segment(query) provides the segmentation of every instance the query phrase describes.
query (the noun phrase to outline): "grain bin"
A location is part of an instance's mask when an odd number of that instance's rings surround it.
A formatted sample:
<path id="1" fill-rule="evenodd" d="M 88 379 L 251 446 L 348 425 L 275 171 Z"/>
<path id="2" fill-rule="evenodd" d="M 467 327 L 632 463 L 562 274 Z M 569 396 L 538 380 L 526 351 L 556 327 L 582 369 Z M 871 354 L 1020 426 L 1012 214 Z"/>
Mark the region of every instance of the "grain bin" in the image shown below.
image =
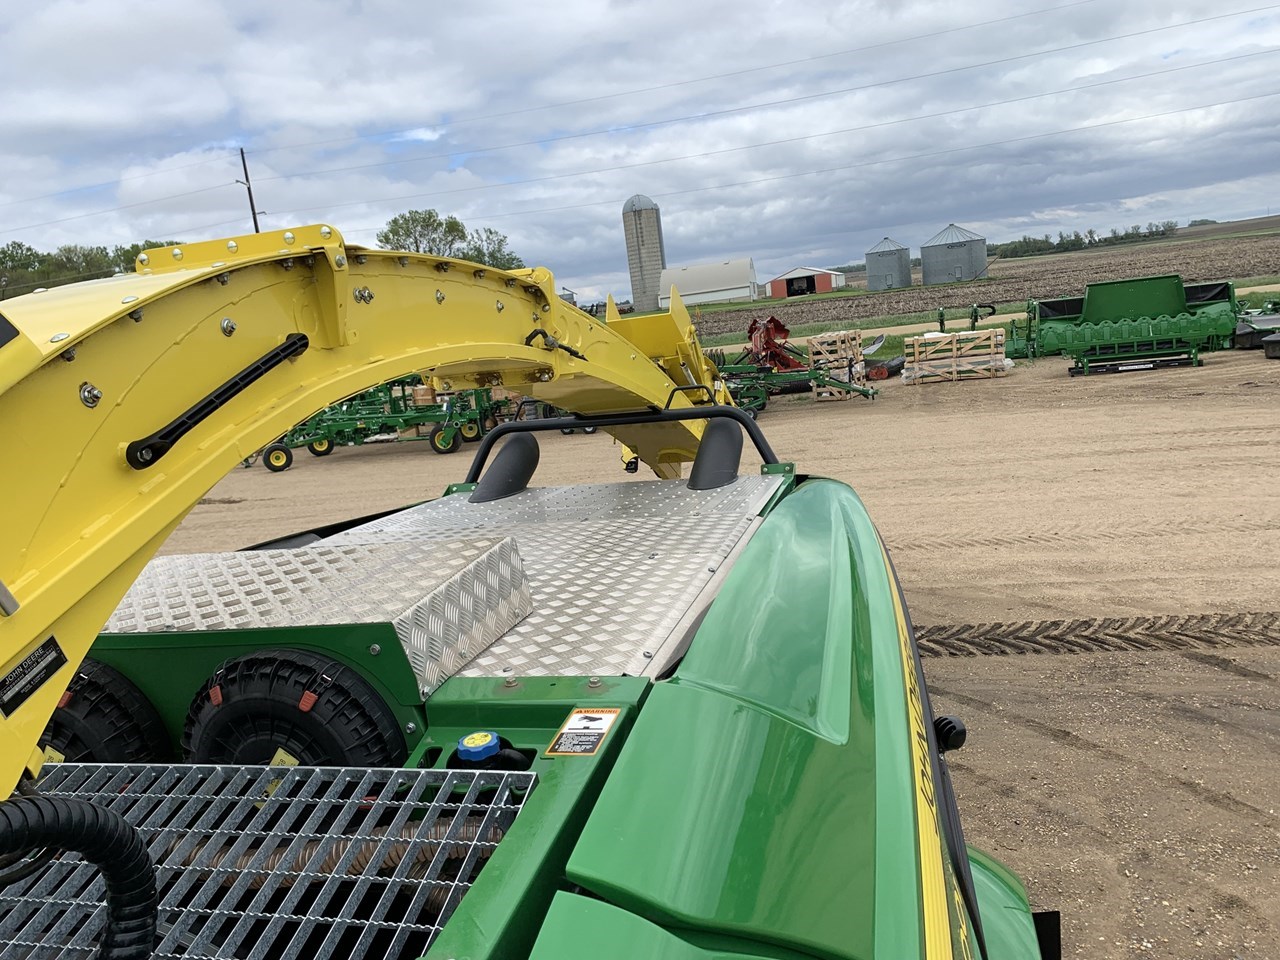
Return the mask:
<path id="1" fill-rule="evenodd" d="M 879 291 L 911 286 L 910 249 L 886 237 L 867 251 L 865 259 L 867 271 L 867 290 L 872 291 Z"/>
<path id="2" fill-rule="evenodd" d="M 650 312 L 659 309 L 660 276 L 666 265 L 659 206 L 647 196 L 636 194 L 626 201 L 623 210 L 623 222 L 634 307 L 637 312 Z"/>
<path id="3" fill-rule="evenodd" d="M 922 245 L 921 252 L 923 283 L 929 285 L 976 279 L 985 275 L 987 263 L 986 239 L 977 234 L 953 223 Z"/>

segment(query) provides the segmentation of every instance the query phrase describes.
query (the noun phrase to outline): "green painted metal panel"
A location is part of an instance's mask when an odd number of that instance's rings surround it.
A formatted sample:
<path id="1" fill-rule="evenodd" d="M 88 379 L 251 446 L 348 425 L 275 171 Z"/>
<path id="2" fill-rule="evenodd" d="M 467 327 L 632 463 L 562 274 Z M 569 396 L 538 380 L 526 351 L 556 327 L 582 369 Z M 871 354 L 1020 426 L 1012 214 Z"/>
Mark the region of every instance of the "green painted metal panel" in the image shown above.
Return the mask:
<path id="1" fill-rule="evenodd" d="M 492 730 L 509 739 L 516 748 L 542 753 L 570 711 L 578 706 L 639 706 L 649 690 L 650 680 L 637 677 L 600 677 L 594 687 L 588 677 L 513 677 L 509 679 L 451 677 L 427 701 L 428 730 L 408 760 L 408 766 L 443 766 L 460 738 L 478 730 Z M 554 763 L 550 757 L 535 760 L 535 771 L 544 763 Z"/>
<path id="2" fill-rule="evenodd" d="M 467 728 L 497 729 L 519 743 L 520 731 L 505 724 L 514 719 L 545 725 L 536 740 L 544 749 L 574 706 L 617 706 L 623 712 L 595 755 L 574 757 L 538 757 L 533 766 L 539 780 L 519 816 L 428 952 L 429 960 L 506 960 L 527 956 L 553 896 L 561 885 L 565 863 L 599 791 L 614 764 L 633 721 L 636 703 L 648 681 L 632 678 L 608 692 L 591 691 L 581 702 L 561 702 L 555 689 L 545 686 L 522 700 L 510 697 L 498 713 L 490 714 L 483 703 L 471 704 L 486 721 Z M 464 692 L 453 705 L 462 708 Z M 576 687 L 577 679 L 565 686 Z"/>
<path id="3" fill-rule="evenodd" d="M 609 904 L 570 893 L 556 893 L 529 960 L 697 960 L 771 960 L 782 956 L 799 957 L 793 953 L 758 952 L 698 946 L 665 929 Z"/>
<path id="4" fill-rule="evenodd" d="M 1016 876 L 1003 864 L 973 846 L 968 849 L 975 890 L 982 918 L 987 950 L 986 960 L 1038 960 L 1040 953 L 1031 912 L 1025 889 Z"/>
<path id="5" fill-rule="evenodd" d="M 673 680 L 655 686 L 570 860 L 568 878 L 613 903 L 663 926 L 768 943 L 824 957 L 920 957 L 922 949 L 914 802 L 902 666 L 891 583 L 878 537 L 857 496 L 843 484 L 811 479 L 771 511 L 733 569 Z"/>
<path id="6" fill-rule="evenodd" d="M 1087 285 L 1081 318 L 1084 322 L 1093 323 L 1143 316 L 1175 315 L 1187 312 L 1187 301 L 1181 277 L 1177 275 L 1160 276 L 1094 283 Z"/>
<path id="7" fill-rule="evenodd" d="M 142 690 L 159 712 L 176 752 L 190 704 L 202 685 L 224 661 L 263 649 L 284 648 L 314 651 L 354 667 L 393 710 L 412 750 L 416 738 L 407 732 L 410 723 L 419 734 L 426 727 L 422 701 L 413 671 L 391 624 L 371 623 L 243 630 L 99 635 L 89 655 L 121 671 Z"/>

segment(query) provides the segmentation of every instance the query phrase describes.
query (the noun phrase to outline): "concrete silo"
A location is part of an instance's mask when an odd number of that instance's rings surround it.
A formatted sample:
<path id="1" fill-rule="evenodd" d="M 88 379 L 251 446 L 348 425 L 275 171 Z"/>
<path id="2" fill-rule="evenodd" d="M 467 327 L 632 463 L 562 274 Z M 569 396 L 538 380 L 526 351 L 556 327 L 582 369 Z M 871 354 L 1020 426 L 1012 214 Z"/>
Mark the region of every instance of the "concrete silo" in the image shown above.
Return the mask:
<path id="1" fill-rule="evenodd" d="M 909 248 L 886 237 L 867 251 L 865 258 L 867 278 L 867 290 L 872 291 L 879 291 L 911 286 L 911 261 Z"/>
<path id="2" fill-rule="evenodd" d="M 987 263 L 986 239 L 977 234 L 954 224 L 949 224 L 946 228 L 921 246 L 923 284 L 928 285 L 975 279 L 985 275 Z"/>
<path id="3" fill-rule="evenodd" d="M 638 193 L 625 202 L 623 209 L 623 221 L 634 308 L 638 313 L 659 310 L 660 276 L 666 264 L 659 208 L 653 200 Z"/>

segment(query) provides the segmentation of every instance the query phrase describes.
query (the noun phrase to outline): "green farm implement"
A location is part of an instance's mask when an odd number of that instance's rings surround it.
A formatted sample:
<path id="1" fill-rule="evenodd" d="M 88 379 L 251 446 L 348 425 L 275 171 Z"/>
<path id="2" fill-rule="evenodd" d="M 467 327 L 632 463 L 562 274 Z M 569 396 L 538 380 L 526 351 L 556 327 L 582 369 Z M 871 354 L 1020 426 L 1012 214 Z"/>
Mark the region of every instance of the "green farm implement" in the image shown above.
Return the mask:
<path id="1" fill-rule="evenodd" d="M 1230 347 L 1236 327 L 1239 309 L 1232 284 L 1226 281 L 1185 285 L 1179 276 L 1170 275 L 1090 284 L 1082 297 L 1029 301 L 1025 319 L 1013 321 L 1005 353 L 1011 357 L 1068 356 L 1074 361 L 1070 373 L 1117 372 L 1171 366 L 1201 366 L 1201 353 Z"/>
<path id="2" fill-rule="evenodd" d="M 1260 309 L 1246 309 L 1241 311 L 1235 333 L 1235 346 L 1239 349 L 1264 349 L 1266 338 L 1280 334 L 1280 300 L 1265 300 Z"/>
<path id="3" fill-rule="evenodd" d="M 425 440 L 436 453 L 455 453 L 463 443 L 479 440 L 499 423 L 514 415 L 516 408 L 510 400 L 496 400 L 490 388 L 466 389 L 439 399 L 423 376 L 414 375 L 385 383 L 326 408 L 293 429 L 261 452 L 264 465 L 273 472 L 287 470 L 293 461 L 292 450 L 304 447 L 315 456 L 327 456 L 338 446 L 352 446 L 382 440 L 390 442 Z"/>
<path id="4" fill-rule="evenodd" d="M 688 479 L 533 488 L 540 432 L 583 427 L 583 417 L 507 422 L 482 441 L 468 475 L 436 501 L 274 540 L 239 552 L 153 559 L 108 622 L 42 741 L 52 764 L 42 786 L 52 796 L 75 791 L 126 810 L 162 855 L 163 889 L 189 890 L 199 909 L 161 911 L 193 955 L 213 957 L 528 960 L 757 960 L 806 957 L 816 960 L 1046 960 L 1056 956 L 1056 914 L 1032 915 L 1023 886 L 1001 864 L 965 844 L 946 757 L 965 743 L 964 724 L 933 713 L 901 591 L 875 527 L 851 489 L 779 462 L 758 427 L 737 408 L 712 406 L 587 418 L 592 427 L 709 418 Z M 756 475 L 739 473 L 744 431 L 764 464 Z M 7 926 L 20 928 L 33 890 L 19 895 Z M 61 863 L 51 876 L 67 885 L 82 874 Z"/>

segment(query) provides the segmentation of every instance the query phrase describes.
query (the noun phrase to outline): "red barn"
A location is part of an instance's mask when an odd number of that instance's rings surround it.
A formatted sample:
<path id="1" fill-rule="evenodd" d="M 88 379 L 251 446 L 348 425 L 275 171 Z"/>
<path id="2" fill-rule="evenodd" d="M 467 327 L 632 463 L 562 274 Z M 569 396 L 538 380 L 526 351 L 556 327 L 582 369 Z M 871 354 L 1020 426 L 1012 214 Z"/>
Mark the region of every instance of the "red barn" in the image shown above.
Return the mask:
<path id="1" fill-rule="evenodd" d="M 842 272 L 810 267 L 797 267 L 767 282 L 767 297 L 778 299 L 816 293 L 830 292 L 846 285 L 846 278 Z"/>

